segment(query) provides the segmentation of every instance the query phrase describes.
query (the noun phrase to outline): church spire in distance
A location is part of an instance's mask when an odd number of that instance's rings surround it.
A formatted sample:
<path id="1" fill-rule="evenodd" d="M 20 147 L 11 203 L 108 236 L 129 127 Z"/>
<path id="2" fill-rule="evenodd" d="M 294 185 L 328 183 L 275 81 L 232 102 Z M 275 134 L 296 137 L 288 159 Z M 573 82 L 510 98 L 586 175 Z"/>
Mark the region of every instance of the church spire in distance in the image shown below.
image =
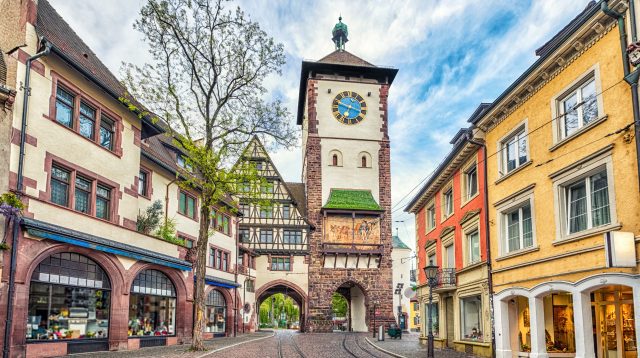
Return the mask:
<path id="1" fill-rule="evenodd" d="M 332 31 L 332 39 L 337 49 L 335 50 L 344 51 L 345 47 L 345 44 L 348 40 L 348 34 L 347 25 L 342 22 L 342 18 L 340 14 L 338 23 L 334 27 Z"/>

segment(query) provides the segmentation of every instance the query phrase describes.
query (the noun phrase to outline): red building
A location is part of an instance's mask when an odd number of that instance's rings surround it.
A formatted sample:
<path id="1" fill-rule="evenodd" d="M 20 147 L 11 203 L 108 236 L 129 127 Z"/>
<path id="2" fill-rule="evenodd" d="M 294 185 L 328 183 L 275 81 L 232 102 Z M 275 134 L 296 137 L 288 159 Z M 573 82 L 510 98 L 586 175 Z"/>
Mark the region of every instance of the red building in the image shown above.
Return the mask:
<path id="1" fill-rule="evenodd" d="M 485 155 L 483 141 L 474 137 L 473 129 L 461 129 L 452 140 L 452 150 L 407 207 L 406 211 L 415 213 L 418 269 L 433 263 L 439 267 L 437 284 L 433 291 L 432 330 L 436 340 L 436 346 L 447 347 L 480 355 L 491 355 L 491 330 L 487 259 L 487 226 L 485 204 Z M 418 275 L 418 298 L 423 319 L 421 330 L 425 341 L 428 333 L 428 312 L 429 292 L 424 271 L 420 269 Z M 480 105 L 474 116 L 482 112 L 484 105 Z"/>

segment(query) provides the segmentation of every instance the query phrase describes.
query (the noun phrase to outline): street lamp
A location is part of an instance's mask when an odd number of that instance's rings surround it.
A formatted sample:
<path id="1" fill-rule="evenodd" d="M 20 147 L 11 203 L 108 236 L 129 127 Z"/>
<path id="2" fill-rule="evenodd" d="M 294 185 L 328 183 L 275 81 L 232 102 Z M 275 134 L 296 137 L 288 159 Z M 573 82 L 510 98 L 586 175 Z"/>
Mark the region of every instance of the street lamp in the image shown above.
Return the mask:
<path id="1" fill-rule="evenodd" d="M 427 284 L 429 287 L 429 301 L 428 314 L 428 337 L 427 358 L 434 358 L 434 338 L 432 328 L 432 292 L 433 288 L 437 285 L 438 266 L 430 264 L 423 269 L 425 273 L 427 280 Z"/>

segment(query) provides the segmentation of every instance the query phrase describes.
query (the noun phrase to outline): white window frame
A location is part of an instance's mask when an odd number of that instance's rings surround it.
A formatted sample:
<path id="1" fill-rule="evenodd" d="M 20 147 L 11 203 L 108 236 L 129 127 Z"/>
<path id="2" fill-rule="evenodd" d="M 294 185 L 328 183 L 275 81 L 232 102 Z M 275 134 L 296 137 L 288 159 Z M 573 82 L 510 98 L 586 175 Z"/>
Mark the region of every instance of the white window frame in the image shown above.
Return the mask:
<path id="1" fill-rule="evenodd" d="M 496 205 L 497 221 L 499 224 L 498 230 L 499 234 L 499 257 L 515 255 L 533 250 L 538 248 L 536 229 L 536 216 L 534 194 L 533 187 L 529 189 L 515 194 L 502 200 L 500 204 Z M 532 245 L 527 247 L 522 247 L 524 242 L 522 219 L 520 219 L 519 226 L 519 238 L 521 242 L 520 250 L 508 251 L 508 236 L 507 215 L 515 210 L 519 210 L 528 204 L 530 206 L 532 226 Z M 522 218 L 521 213 L 519 218 Z"/>
<path id="2" fill-rule="evenodd" d="M 456 269 L 456 257 L 455 234 L 455 230 L 441 238 L 442 252 L 442 268 L 451 268 Z M 453 264 L 449 263 L 447 252 L 446 250 L 450 245 L 453 250 Z"/>
<path id="3" fill-rule="evenodd" d="M 552 122 L 553 140 L 553 145 L 552 150 L 563 143 L 579 135 L 585 131 L 606 119 L 604 107 L 604 102 L 600 94 L 602 90 L 599 64 L 597 63 L 586 71 L 578 76 L 574 81 L 569 84 L 552 97 L 551 104 L 552 115 L 556 117 Z M 595 84 L 596 102 L 598 113 L 597 117 L 585 125 L 583 122 L 582 112 L 578 110 L 578 129 L 568 135 L 564 135 L 565 126 L 564 117 L 564 110 L 563 101 L 579 89 L 583 87 L 593 79 Z M 579 97 L 577 103 L 582 102 Z"/>
<path id="4" fill-rule="evenodd" d="M 582 160 L 577 161 L 568 167 L 550 175 L 553 181 L 555 214 L 557 223 L 556 228 L 556 242 L 581 238 L 612 230 L 621 226 L 618 222 L 615 196 L 613 162 L 610 151 L 612 145 L 602 150 L 597 152 L 595 156 L 590 156 Z M 568 201 L 567 189 L 572 185 L 587 177 L 589 177 L 602 171 L 606 169 L 607 179 L 607 186 L 609 201 L 609 205 L 610 223 L 592 228 L 591 215 L 589 212 L 589 220 L 587 229 L 573 233 L 569 233 L 568 207 Z M 591 193 L 587 193 L 588 198 Z"/>
<path id="5" fill-rule="evenodd" d="M 464 237 L 463 243 L 464 251 L 463 263 L 465 267 L 473 265 L 478 263 L 482 261 L 482 257 L 480 241 L 481 239 L 479 223 L 479 217 L 477 217 L 473 220 L 472 220 L 462 228 L 462 230 Z M 478 260 L 471 262 L 472 251 L 472 247 L 470 243 L 470 234 L 476 233 L 478 237 Z"/>
<path id="6" fill-rule="evenodd" d="M 463 200 L 462 206 L 463 206 L 477 196 L 479 193 L 480 187 L 479 189 L 478 167 L 477 160 L 473 159 L 473 160 L 464 167 L 463 166 L 462 175 L 463 179 L 461 180 L 462 184 L 461 190 L 463 194 Z M 476 191 L 471 194 L 470 189 L 471 182 L 469 179 L 469 174 L 472 170 L 475 171 L 475 185 Z"/>
<path id="7" fill-rule="evenodd" d="M 528 135 L 528 118 L 519 123 L 510 131 L 508 133 L 498 140 L 497 146 L 500 151 L 500 155 L 498 155 L 498 166 L 500 179 L 509 175 L 515 172 L 520 168 L 531 162 L 530 143 Z M 507 144 L 515 139 L 516 145 L 516 166 L 508 172 L 507 170 L 508 166 L 507 161 L 508 157 Z M 524 137 L 526 138 L 526 152 L 527 156 L 526 161 L 520 162 L 519 149 L 519 138 Z"/>
<path id="8" fill-rule="evenodd" d="M 455 202 L 454 197 L 455 193 L 454 190 L 453 185 L 448 185 L 442 192 L 441 196 L 442 204 L 441 206 L 442 210 L 442 221 L 444 221 L 453 215 L 455 211 Z M 447 194 L 450 190 L 451 194 L 451 211 L 449 214 L 447 211 L 447 203 L 446 198 Z"/>
<path id="9" fill-rule="evenodd" d="M 436 216 L 435 204 L 435 200 L 431 200 L 425 207 L 425 223 L 426 233 L 428 233 L 435 229 L 437 223 Z M 433 213 L 431 216 L 430 212 L 430 209 L 432 209 L 433 207 Z"/>

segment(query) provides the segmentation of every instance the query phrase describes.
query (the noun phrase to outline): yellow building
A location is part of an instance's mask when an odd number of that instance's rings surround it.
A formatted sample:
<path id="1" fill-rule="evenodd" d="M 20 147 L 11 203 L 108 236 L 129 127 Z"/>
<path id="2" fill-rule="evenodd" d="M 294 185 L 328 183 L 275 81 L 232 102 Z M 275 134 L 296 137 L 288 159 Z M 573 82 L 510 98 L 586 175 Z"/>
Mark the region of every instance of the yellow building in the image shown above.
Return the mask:
<path id="1" fill-rule="evenodd" d="M 418 300 L 415 298 L 410 300 L 409 330 L 412 332 L 419 332 L 421 324 L 420 323 L 420 308 Z"/>
<path id="2" fill-rule="evenodd" d="M 631 89 L 625 78 L 619 31 L 621 27 L 614 17 L 602 11 L 601 4 L 629 17 L 626 1 L 601 2 L 590 5 L 559 33 L 537 51 L 539 59 L 471 123 L 485 135 L 487 149 L 488 203 L 496 351 L 498 357 L 638 357 L 640 323 L 640 282 L 638 254 L 640 226 L 640 205 L 636 143 Z"/>

